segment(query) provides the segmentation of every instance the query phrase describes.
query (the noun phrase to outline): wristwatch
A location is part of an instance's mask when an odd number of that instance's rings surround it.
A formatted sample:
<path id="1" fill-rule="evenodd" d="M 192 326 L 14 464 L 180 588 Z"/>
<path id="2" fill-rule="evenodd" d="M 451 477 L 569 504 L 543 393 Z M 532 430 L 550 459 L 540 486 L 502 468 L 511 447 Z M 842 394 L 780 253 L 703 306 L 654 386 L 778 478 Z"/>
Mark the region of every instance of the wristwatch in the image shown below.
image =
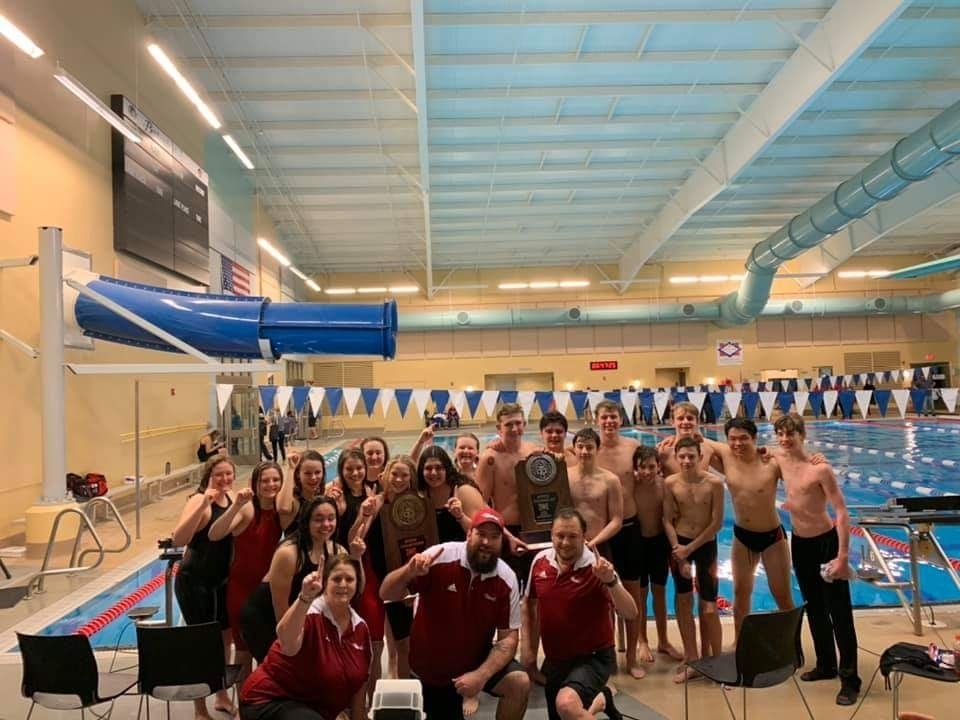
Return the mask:
<path id="1" fill-rule="evenodd" d="M 614 587 L 621 581 L 618 575 L 615 571 L 613 579 L 609 582 L 604 582 L 603 585 L 607 587 Z"/>

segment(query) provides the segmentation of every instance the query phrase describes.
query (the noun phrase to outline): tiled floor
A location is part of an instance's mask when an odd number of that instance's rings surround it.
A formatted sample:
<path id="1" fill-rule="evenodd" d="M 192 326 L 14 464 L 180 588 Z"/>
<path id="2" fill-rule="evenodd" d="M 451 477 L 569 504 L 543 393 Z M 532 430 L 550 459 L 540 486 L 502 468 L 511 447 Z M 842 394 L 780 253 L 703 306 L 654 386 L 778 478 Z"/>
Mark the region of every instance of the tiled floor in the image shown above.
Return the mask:
<path id="1" fill-rule="evenodd" d="M 125 575 L 123 567 L 156 555 L 156 539 L 169 534 L 180 513 L 187 490 L 143 508 L 141 539 L 121 555 L 108 555 L 101 568 L 84 575 L 52 577 L 47 580 L 47 592 L 25 600 L 12 609 L 0 610 L 0 649 L 9 648 L 14 626 L 32 631 L 58 616 L 62 608 L 75 606 L 110 581 L 109 574 Z M 884 689 L 882 679 L 877 673 L 879 654 L 896 641 L 943 644 L 960 631 L 960 607 L 937 608 L 938 628 L 926 630 L 923 639 L 913 636 L 907 619 L 901 610 L 864 611 L 857 613 L 861 671 L 867 696 L 856 716 L 865 720 L 891 718 L 891 692 Z M 622 674 L 613 679 L 619 691 L 626 695 L 619 704 L 623 712 L 644 720 L 683 718 L 682 689 L 671 681 L 675 663 L 660 658 L 650 668 L 648 676 L 639 682 Z M 960 686 L 907 677 L 901 689 L 902 707 L 931 714 L 939 720 L 950 720 L 959 716 Z M 807 717 L 791 682 L 772 689 L 748 691 L 749 717 L 789 720 Z M 25 717 L 29 703 L 20 697 L 20 664 L 18 654 L 0 651 L 0 720 Z M 832 682 L 800 683 L 817 718 L 850 718 L 856 708 L 842 708 L 833 703 L 839 684 Z M 690 718 L 725 717 L 720 687 L 701 679 L 690 684 Z M 136 716 L 137 698 L 122 698 L 114 712 L 116 719 Z M 14 575 L 39 567 L 40 559 L 7 559 L 7 563 Z M 39 720 L 79 717 L 77 713 L 50 712 L 38 707 L 33 716 Z M 527 717 L 536 720 L 545 717 L 541 695 L 532 700 Z M 172 717 L 179 720 L 193 717 L 191 704 L 174 706 Z M 493 718 L 493 703 L 484 701 L 479 718 Z M 108 543 L 115 537 L 109 526 L 97 525 Z M 741 699 L 739 690 L 727 695 L 739 710 Z M 408 448 L 408 438 L 390 442 L 398 448 Z M 814 657 L 808 636 L 804 632 L 807 656 Z M 113 658 L 108 652 L 101 659 L 105 668 Z M 671 623 L 671 639 L 680 639 L 675 626 Z M 732 624 L 724 627 L 725 637 L 732 638 Z M 132 512 L 125 519 L 133 532 Z M 227 720 L 221 712 L 212 715 Z M 154 713 L 162 710 L 156 703 Z"/>

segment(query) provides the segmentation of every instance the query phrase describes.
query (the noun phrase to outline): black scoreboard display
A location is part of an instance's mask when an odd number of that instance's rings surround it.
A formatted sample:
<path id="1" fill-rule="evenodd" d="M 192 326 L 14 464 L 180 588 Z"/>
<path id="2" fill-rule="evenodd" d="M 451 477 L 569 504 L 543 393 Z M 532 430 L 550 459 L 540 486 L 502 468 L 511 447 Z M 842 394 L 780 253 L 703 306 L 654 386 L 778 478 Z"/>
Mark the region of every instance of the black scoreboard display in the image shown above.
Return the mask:
<path id="1" fill-rule="evenodd" d="M 204 170 L 181 150 L 127 98 L 121 95 L 112 95 L 111 108 L 132 123 L 140 132 L 143 141 L 136 143 L 126 138 L 116 130 L 112 130 L 112 165 L 114 200 L 114 249 L 130 254 L 198 283 L 209 285 L 209 248 L 208 177 Z"/>

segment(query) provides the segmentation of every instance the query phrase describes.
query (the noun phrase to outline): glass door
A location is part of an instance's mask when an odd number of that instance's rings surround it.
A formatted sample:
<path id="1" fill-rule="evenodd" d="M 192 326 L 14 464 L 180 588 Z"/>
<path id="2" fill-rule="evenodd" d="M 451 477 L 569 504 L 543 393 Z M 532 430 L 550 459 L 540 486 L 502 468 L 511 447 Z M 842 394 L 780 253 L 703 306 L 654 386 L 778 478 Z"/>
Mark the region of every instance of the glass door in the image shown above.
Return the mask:
<path id="1" fill-rule="evenodd" d="M 260 446 L 258 412 L 260 400 L 257 387 L 236 385 L 233 390 L 230 401 L 224 413 L 222 424 L 225 430 L 227 446 L 231 458 L 238 465 L 257 465 L 260 461 Z"/>

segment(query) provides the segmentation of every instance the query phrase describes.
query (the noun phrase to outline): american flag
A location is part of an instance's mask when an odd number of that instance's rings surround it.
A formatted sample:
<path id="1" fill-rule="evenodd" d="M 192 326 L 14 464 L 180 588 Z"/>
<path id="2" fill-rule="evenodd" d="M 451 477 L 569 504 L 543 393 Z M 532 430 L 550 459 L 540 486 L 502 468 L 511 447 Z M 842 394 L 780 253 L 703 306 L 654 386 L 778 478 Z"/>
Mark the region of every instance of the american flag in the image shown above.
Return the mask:
<path id="1" fill-rule="evenodd" d="M 221 286 L 223 292 L 238 295 L 248 296 L 251 292 L 251 273 L 240 265 L 234 262 L 227 257 L 222 255 L 221 258 L 221 275 L 222 279 Z"/>

